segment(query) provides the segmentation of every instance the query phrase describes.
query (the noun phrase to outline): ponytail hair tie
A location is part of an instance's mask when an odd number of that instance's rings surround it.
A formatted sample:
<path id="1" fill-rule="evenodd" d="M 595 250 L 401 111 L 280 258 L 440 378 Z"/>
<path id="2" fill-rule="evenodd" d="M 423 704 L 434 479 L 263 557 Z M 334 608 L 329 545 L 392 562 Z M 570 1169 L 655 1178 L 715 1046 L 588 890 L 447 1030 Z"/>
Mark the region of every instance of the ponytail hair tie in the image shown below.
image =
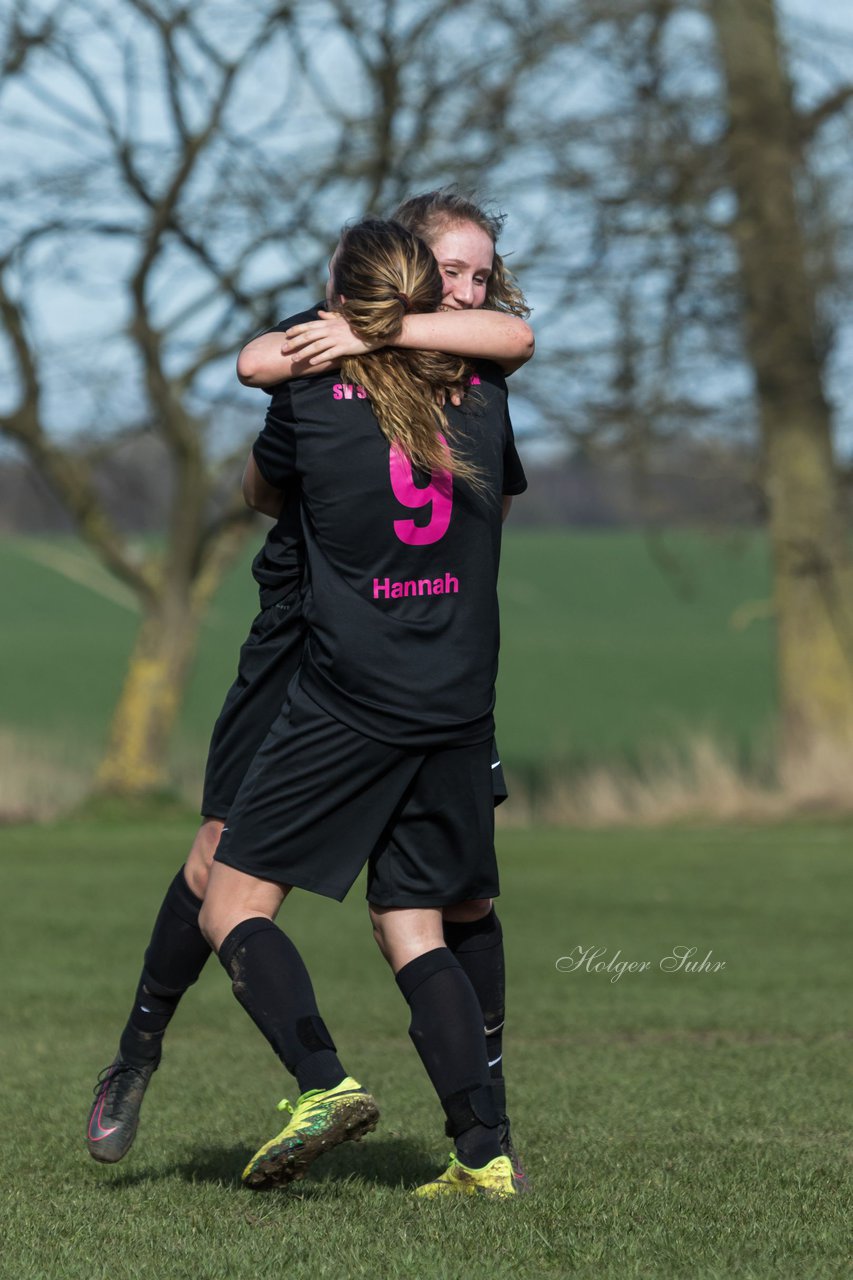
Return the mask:
<path id="1" fill-rule="evenodd" d="M 411 305 L 410 300 L 407 294 L 400 290 L 395 291 L 395 296 L 404 306 L 407 310 Z"/>

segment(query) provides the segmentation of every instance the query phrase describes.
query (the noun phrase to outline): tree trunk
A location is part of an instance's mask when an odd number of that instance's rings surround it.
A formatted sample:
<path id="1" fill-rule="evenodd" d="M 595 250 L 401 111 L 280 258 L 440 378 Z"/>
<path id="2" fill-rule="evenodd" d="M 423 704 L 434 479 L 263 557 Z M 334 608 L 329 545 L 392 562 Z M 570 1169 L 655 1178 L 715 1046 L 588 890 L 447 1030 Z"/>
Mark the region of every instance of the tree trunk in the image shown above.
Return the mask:
<path id="1" fill-rule="evenodd" d="M 832 446 L 830 410 L 823 393 L 821 356 L 816 341 L 816 310 L 796 201 L 795 186 L 799 156 L 791 94 L 778 38 L 773 0 L 710 0 L 726 85 L 728 159 L 738 206 L 732 229 L 740 261 L 746 343 L 755 377 L 762 436 L 774 575 L 779 690 L 784 745 L 790 758 L 827 741 L 853 741 L 853 579 Z"/>
<path id="2" fill-rule="evenodd" d="M 202 614 L 187 600 L 175 595 L 168 599 L 157 599 L 144 615 L 111 724 L 107 750 L 97 772 L 97 789 L 102 793 L 137 796 L 165 790 L 169 786 L 168 749 L 196 649 Z"/>

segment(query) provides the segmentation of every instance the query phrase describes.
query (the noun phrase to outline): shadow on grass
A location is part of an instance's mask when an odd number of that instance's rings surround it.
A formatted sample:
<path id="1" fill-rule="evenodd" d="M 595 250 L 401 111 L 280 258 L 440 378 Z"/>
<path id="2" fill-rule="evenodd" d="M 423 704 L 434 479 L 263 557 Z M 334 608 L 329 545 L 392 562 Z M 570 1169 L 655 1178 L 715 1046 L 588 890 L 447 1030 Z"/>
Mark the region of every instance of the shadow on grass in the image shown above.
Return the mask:
<path id="1" fill-rule="evenodd" d="M 335 1184 L 355 1179 L 391 1188 L 413 1187 L 436 1176 L 443 1163 L 428 1146 L 414 1140 L 400 1137 L 371 1139 L 362 1143 L 347 1142 L 313 1164 L 306 1179 L 294 1184 L 302 1197 L 327 1194 Z M 101 1185 L 110 1189 L 127 1189 L 138 1185 L 177 1177 L 189 1183 L 217 1184 L 227 1188 L 241 1188 L 240 1174 L 251 1152 L 245 1146 L 220 1144 L 199 1148 L 191 1159 L 161 1164 L 119 1174 Z"/>

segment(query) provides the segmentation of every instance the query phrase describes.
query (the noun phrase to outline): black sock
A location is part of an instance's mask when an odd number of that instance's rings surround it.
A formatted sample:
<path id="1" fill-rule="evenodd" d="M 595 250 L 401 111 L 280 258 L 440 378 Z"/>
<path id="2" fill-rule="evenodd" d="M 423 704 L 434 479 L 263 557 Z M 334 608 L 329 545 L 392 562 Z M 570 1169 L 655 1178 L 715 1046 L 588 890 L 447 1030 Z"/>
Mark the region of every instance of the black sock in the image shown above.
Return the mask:
<path id="1" fill-rule="evenodd" d="M 120 1041 L 120 1053 L 125 1060 L 140 1066 L 159 1061 L 163 1036 L 183 994 L 198 978 L 211 951 L 197 923 L 202 902 L 188 887 L 182 867 L 169 886 L 158 914 L 146 953 L 133 1007 Z"/>
<path id="2" fill-rule="evenodd" d="M 396 975 L 396 980 L 411 1009 L 412 1018 L 409 1032 L 448 1118 L 448 1132 L 455 1138 L 459 1159 L 470 1168 L 481 1168 L 501 1153 L 499 1137 L 500 1117 L 494 1104 L 478 1000 L 470 982 L 458 962 L 444 946 L 423 954 L 403 967 Z"/>
<path id="3" fill-rule="evenodd" d="M 485 917 L 471 922 L 445 922 L 443 927 L 446 944 L 468 976 L 479 1001 L 484 1027 L 490 1074 L 496 1088 L 496 1098 L 501 1114 L 505 1118 L 505 1086 L 503 1076 L 503 1031 L 505 1015 L 505 971 L 502 929 L 494 908 Z"/>
<path id="4" fill-rule="evenodd" d="M 340 1083 L 347 1075 L 335 1052 L 335 1046 L 320 1016 L 309 975 L 298 951 L 290 939 L 271 921 L 263 916 L 244 921 L 228 934 L 220 947 L 219 959 L 231 978 L 234 993 L 288 1070 L 296 1077 L 301 1093 L 314 1089 L 329 1089 Z"/>

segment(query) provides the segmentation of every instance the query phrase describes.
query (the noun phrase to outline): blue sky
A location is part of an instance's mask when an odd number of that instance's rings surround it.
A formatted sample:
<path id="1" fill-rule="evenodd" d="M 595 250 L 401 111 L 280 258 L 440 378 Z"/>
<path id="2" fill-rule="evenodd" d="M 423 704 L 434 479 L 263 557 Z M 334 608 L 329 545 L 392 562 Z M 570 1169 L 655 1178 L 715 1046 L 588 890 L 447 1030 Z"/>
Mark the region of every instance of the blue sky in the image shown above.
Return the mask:
<path id="1" fill-rule="evenodd" d="M 124 408 L 132 387 L 124 372 L 121 353 L 106 355 L 113 333 L 125 322 L 120 292 L 114 288 L 122 257 L 120 250 L 114 247 L 80 262 L 77 278 L 59 283 L 60 272 L 50 275 L 50 263 L 45 263 L 47 284 L 40 289 L 35 318 L 48 350 L 66 350 L 71 371 L 51 386 L 47 410 L 58 432 L 71 429 L 97 412 L 98 396 Z M 853 0 L 821 0 L 817 19 L 814 5 L 806 0 L 784 0 L 779 6 L 786 16 L 787 32 L 796 51 L 799 90 L 805 102 L 817 100 L 846 77 L 853 78 Z M 848 419 L 846 388 L 853 365 L 853 330 L 843 331 L 833 363 L 830 390 L 839 407 L 840 442 L 845 452 L 853 451 L 853 418 Z M 104 343 L 105 367 L 101 371 L 106 387 L 94 385 L 82 355 L 95 344 Z M 507 247 L 519 242 L 524 215 L 509 199 L 504 202 L 510 216 L 506 234 Z M 547 285 L 531 273 L 527 291 L 540 316 L 547 310 Z M 66 142 L 57 135 L 53 152 L 42 143 L 37 154 L 42 162 L 67 155 L 74 142 L 72 128 Z M 172 281 L 169 302 L 172 307 L 192 297 L 195 286 L 190 279 L 181 284 Z M 246 392 L 245 404 L 257 405 L 257 393 Z M 309 123 L 305 113 L 298 124 L 300 136 Z M 817 26 L 822 29 L 820 40 L 814 41 L 809 33 Z M 527 418 L 519 402 L 518 422 L 523 427 Z M 359 210 L 341 209 L 338 222 Z M 80 361 L 74 361 L 75 342 L 79 344 Z M 0 379 L 0 409 L 5 399 Z M 221 377 L 231 379 L 224 363 Z"/>

